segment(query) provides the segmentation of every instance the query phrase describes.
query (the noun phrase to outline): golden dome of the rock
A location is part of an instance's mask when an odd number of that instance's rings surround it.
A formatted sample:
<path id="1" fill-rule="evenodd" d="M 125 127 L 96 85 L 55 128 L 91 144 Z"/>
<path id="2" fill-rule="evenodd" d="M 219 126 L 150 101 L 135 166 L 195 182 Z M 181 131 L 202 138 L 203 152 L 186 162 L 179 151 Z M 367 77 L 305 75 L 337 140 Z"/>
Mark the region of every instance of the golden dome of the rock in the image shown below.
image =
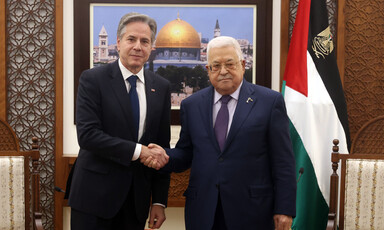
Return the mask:
<path id="1" fill-rule="evenodd" d="M 188 23 L 178 18 L 166 24 L 159 32 L 157 36 L 156 42 L 155 44 L 156 48 L 200 48 L 201 47 L 200 42 L 200 38 L 196 30 Z"/>

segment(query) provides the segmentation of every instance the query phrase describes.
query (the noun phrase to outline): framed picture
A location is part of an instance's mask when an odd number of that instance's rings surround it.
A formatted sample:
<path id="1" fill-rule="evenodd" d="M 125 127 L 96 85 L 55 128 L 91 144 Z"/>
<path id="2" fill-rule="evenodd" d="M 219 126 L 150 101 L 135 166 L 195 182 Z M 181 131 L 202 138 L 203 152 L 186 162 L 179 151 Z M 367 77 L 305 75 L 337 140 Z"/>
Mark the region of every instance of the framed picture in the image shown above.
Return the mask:
<path id="1" fill-rule="evenodd" d="M 146 14 L 154 18 L 158 24 L 157 39 L 149 61 L 145 67 L 164 76 L 171 81 L 172 89 L 172 125 L 179 125 L 179 106 L 181 101 L 198 90 L 209 85 L 208 75 L 205 69 L 206 61 L 206 44 L 215 36 L 231 36 L 237 39 L 241 45 L 247 65 L 245 78 L 251 82 L 268 87 L 271 85 L 271 72 L 272 4 L 270 0 L 229 0 L 220 1 L 216 0 L 196 1 L 175 0 L 155 1 L 143 0 L 139 5 L 131 0 L 75 0 L 74 5 L 74 72 L 75 98 L 76 98 L 78 82 L 81 72 L 94 66 L 101 65 L 115 60 L 119 57 L 116 48 L 116 35 L 117 25 L 121 17 L 125 14 L 133 11 Z M 186 37 L 189 43 L 195 46 L 173 46 L 168 44 L 164 45 L 169 39 L 165 32 L 169 32 L 170 28 L 177 20 L 182 21 L 184 27 L 188 27 L 189 33 L 194 35 Z M 172 72 L 178 74 L 172 77 Z"/>
<path id="2" fill-rule="evenodd" d="M 91 4 L 90 9 L 90 66 L 98 66 L 113 62 L 119 58 L 116 42 L 116 36 L 117 26 L 121 17 L 128 12 L 138 12 L 149 15 L 157 21 L 158 31 L 151 55 L 144 67 L 160 75 L 171 82 L 171 99 L 172 109 L 179 109 L 181 101 L 201 89 L 210 85 L 208 73 L 205 67 L 207 63 L 207 44 L 212 38 L 224 35 L 236 38 L 241 46 L 245 63 L 245 78 L 250 82 L 255 83 L 255 55 L 253 51 L 255 47 L 256 33 L 254 29 L 256 24 L 256 6 L 252 5 L 202 5 L 160 4 L 141 5 L 133 4 Z M 228 15 L 237 15 L 229 18 Z"/>

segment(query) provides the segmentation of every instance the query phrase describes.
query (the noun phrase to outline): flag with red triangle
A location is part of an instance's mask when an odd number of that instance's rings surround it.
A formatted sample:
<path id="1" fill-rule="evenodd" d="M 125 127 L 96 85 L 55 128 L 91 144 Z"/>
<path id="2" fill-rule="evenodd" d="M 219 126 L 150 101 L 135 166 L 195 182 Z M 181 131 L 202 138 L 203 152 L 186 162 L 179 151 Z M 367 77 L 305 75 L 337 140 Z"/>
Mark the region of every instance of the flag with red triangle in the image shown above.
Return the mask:
<path id="1" fill-rule="evenodd" d="M 301 167 L 306 171 L 301 177 L 297 187 L 296 217 L 293 222 L 292 229 L 305 230 L 322 230 L 326 228 L 329 209 L 329 189 L 330 185 L 332 141 L 336 139 L 340 139 L 339 150 L 343 153 L 348 153 L 350 139 L 346 103 L 337 65 L 333 40 L 328 20 L 328 14 L 325 0 L 300 0 L 288 54 L 283 84 L 283 92 L 287 108 L 287 112 L 291 122 L 290 128 L 292 141 L 295 154 L 297 173 Z"/>

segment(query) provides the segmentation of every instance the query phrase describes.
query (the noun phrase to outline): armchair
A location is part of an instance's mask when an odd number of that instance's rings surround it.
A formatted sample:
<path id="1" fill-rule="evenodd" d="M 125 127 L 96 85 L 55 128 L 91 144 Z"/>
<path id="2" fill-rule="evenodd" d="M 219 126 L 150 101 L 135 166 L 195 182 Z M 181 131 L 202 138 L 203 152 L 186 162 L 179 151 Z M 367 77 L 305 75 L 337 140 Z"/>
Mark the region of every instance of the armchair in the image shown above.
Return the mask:
<path id="1" fill-rule="evenodd" d="M 0 229 L 26 229 L 43 230 L 42 221 L 42 215 L 40 209 L 40 193 L 38 165 L 39 165 L 39 156 L 38 139 L 33 136 L 31 150 L 27 151 L 20 151 L 19 146 L 19 142 L 12 128 L 4 121 L 0 119 L 0 203 L 2 207 L 0 209 Z"/>
<path id="2" fill-rule="evenodd" d="M 328 217 L 328 221 L 327 230 L 337 230 L 337 225 L 340 230 L 349 229 L 381 229 L 384 225 L 384 154 L 362 154 L 358 153 L 348 154 L 341 154 L 338 147 L 339 141 L 334 139 L 333 143 L 334 145 L 331 159 L 333 172 L 331 176 L 330 197 L 330 209 Z M 341 161 L 340 186 L 339 188 L 339 175 L 336 173 Z"/>

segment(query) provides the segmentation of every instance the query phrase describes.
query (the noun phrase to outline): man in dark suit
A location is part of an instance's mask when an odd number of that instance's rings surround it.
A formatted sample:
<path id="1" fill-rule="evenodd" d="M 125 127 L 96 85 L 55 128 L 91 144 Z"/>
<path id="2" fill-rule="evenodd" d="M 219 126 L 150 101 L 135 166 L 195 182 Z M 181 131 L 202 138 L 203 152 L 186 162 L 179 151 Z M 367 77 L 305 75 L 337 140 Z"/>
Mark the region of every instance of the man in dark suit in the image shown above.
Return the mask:
<path id="1" fill-rule="evenodd" d="M 68 203 L 71 207 L 71 230 L 97 229 L 110 230 L 128 229 L 133 230 L 143 230 L 149 213 L 149 227 L 159 228 L 165 220 L 164 208 L 167 204 L 169 181 L 169 175 L 144 166 L 141 162 L 149 156 L 164 164 L 168 161 L 168 156 L 163 153 L 149 150 L 146 145 L 152 142 L 165 147 L 169 147 L 170 131 L 170 84 L 165 79 L 143 68 L 144 64 L 148 60 L 155 38 L 157 26 L 155 21 L 146 15 L 135 13 L 129 13 L 121 18 L 117 33 L 117 46 L 119 53 L 119 59 L 113 63 L 84 71 L 81 76 L 78 90 L 76 112 L 76 121 L 78 140 L 80 147 L 78 158 L 72 172 L 72 180 L 68 181 L 67 191 L 70 193 Z"/>
<path id="2" fill-rule="evenodd" d="M 191 168 L 188 188 L 185 192 L 186 200 L 185 212 L 186 230 L 244 230 L 249 229 L 272 230 L 288 230 L 292 223 L 292 218 L 295 214 L 296 189 L 295 170 L 295 162 L 289 134 L 289 120 L 286 113 L 284 100 L 281 94 L 266 88 L 249 83 L 243 79 L 245 64 L 239 44 L 234 38 L 222 36 L 214 39 L 208 43 L 208 62 L 207 69 L 212 86 L 199 91 L 186 99 L 182 101 L 180 110 L 181 118 L 181 129 L 180 138 L 175 148 L 166 151 L 170 157 L 169 162 L 163 170 L 178 172 Z M 158 167 L 157 161 L 148 158 L 144 163 L 150 167 Z M 160 148 L 158 146 L 150 144 L 149 148 Z"/>

